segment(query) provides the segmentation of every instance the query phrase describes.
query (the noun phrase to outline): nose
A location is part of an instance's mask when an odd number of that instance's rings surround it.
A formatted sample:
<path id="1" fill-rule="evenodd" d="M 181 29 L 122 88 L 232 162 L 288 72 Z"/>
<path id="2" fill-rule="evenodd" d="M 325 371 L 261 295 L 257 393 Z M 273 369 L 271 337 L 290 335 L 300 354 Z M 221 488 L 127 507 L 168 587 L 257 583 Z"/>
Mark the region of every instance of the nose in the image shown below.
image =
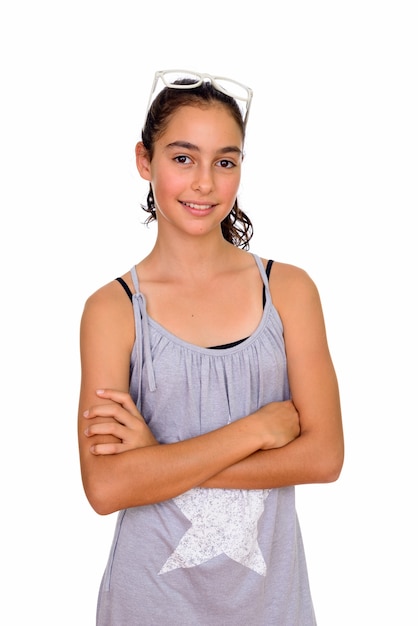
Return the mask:
<path id="1" fill-rule="evenodd" d="M 214 185 L 213 180 L 213 176 L 212 167 L 202 165 L 195 169 L 195 176 L 192 183 L 192 187 L 193 191 L 200 191 L 202 195 L 207 194 L 212 190 Z"/>

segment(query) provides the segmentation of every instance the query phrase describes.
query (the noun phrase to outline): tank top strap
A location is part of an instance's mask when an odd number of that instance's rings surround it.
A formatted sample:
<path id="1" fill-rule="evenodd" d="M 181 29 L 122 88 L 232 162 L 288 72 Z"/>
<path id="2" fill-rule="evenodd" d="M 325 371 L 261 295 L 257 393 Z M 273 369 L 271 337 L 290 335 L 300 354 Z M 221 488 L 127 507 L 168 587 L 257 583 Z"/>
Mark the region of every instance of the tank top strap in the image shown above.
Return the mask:
<path id="1" fill-rule="evenodd" d="M 149 332 L 149 325 L 146 307 L 146 300 L 144 295 L 140 291 L 138 278 L 135 265 L 131 270 L 131 276 L 135 288 L 135 292 L 132 297 L 134 311 L 135 329 L 135 341 L 138 363 L 140 364 L 144 363 L 147 370 L 150 391 L 156 391 L 156 384 L 154 370 L 152 360 L 151 344 Z M 140 385 L 138 391 L 138 399 L 140 396 Z"/>
<path id="2" fill-rule="evenodd" d="M 259 269 L 261 278 L 262 278 L 264 286 L 264 290 L 266 301 L 267 301 L 271 302 L 271 298 L 269 286 L 269 277 L 263 264 L 260 257 L 257 255 L 253 253 L 253 256 Z M 270 265 L 269 269 L 270 271 L 271 264 L 269 261 Z"/>
<path id="3" fill-rule="evenodd" d="M 135 291 L 135 293 L 139 293 L 139 281 L 136 269 L 136 266 L 133 266 L 130 271 L 132 280 L 134 285 Z"/>

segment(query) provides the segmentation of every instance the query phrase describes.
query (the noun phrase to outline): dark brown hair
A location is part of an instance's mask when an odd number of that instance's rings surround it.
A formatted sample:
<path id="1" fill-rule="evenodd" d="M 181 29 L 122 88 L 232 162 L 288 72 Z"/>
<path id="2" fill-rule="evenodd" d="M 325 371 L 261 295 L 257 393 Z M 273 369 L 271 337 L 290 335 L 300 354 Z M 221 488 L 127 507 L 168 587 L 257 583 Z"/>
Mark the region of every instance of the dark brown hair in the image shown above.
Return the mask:
<path id="1" fill-rule="evenodd" d="M 242 115 L 239 106 L 233 98 L 215 89 L 210 82 L 203 82 L 201 86 L 189 89 L 178 89 L 166 87 L 156 96 L 148 112 L 145 124 L 142 133 L 142 141 L 150 159 L 152 160 L 155 142 L 165 130 L 172 116 L 179 107 L 186 106 L 207 106 L 214 102 L 222 103 L 229 111 L 241 130 L 243 138 L 245 137 L 245 129 Z M 223 237 L 229 242 L 238 247 L 245 249 L 249 249 L 249 242 L 253 234 L 253 228 L 250 218 L 238 207 L 237 198 L 230 212 L 221 223 Z M 147 205 L 141 207 L 149 214 L 145 222 L 147 224 L 156 219 L 156 211 L 151 184 L 147 199 Z M 184 85 L 193 84 L 192 79 L 183 79 L 175 82 Z"/>

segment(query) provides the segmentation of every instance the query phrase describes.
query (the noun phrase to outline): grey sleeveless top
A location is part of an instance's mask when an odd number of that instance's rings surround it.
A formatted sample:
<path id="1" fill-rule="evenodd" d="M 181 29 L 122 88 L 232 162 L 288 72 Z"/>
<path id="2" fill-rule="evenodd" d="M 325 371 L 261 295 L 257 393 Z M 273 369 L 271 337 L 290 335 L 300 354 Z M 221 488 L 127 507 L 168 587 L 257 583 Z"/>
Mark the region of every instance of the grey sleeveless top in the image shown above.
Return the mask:
<path id="1" fill-rule="evenodd" d="M 195 488 L 166 502 L 123 510 L 118 515 L 114 538 L 99 594 L 97 617 L 97 626 L 312 626 L 316 624 L 311 598 L 304 552 L 295 506 L 294 487 L 272 489 L 244 490 Z M 148 316 L 135 269 L 131 271 L 135 289 L 133 297 L 136 337 L 131 359 L 130 393 L 160 444 L 174 442 L 206 433 L 253 412 L 266 403 L 288 399 L 289 392 L 282 324 L 278 313 L 272 303 L 266 274 L 260 258 L 253 254 L 265 286 L 266 296 L 263 316 L 255 332 L 243 342 L 226 349 L 202 348 L 179 339 Z"/>

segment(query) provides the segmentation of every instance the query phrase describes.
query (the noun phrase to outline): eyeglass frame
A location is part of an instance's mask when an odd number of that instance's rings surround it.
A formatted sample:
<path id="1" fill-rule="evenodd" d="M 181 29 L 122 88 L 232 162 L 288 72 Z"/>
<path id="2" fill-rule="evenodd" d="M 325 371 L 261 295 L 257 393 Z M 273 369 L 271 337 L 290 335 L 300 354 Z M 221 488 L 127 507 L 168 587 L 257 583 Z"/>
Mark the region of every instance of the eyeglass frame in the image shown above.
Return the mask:
<path id="1" fill-rule="evenodd" d="M 178 70 L 173 69 L 167 70 L 156 71 L 146 111 L 147 116 L 153 100 L 154 93 L 160 78 L 166 88 L 181 89 L 192 89 L 200 87 L 205 80 L 209 80 L 215 89 L 220 92 L 235 100 L 240 100 L 246 103 L 245 115 L 243 117 L 243 124 L 245 129 L 246 127 L 251 103 L 253 95 L 253 90 L 247 86 L 235 80 L 229 78 L 217 76 L 213 76 L 207 73 L 196 72 L 191 70 Z M 187 75 L 192 75 L 198 78 L 196 82 L 189 84 L 182 84 L 168 83 L 164 78 L 165 75 L 175 73 Z M 216 82 L 222 80 L 227 81 L 236 85 L 244 89 L 247 93 L 247 98 L 241 97 L 229 92 Z"/>

